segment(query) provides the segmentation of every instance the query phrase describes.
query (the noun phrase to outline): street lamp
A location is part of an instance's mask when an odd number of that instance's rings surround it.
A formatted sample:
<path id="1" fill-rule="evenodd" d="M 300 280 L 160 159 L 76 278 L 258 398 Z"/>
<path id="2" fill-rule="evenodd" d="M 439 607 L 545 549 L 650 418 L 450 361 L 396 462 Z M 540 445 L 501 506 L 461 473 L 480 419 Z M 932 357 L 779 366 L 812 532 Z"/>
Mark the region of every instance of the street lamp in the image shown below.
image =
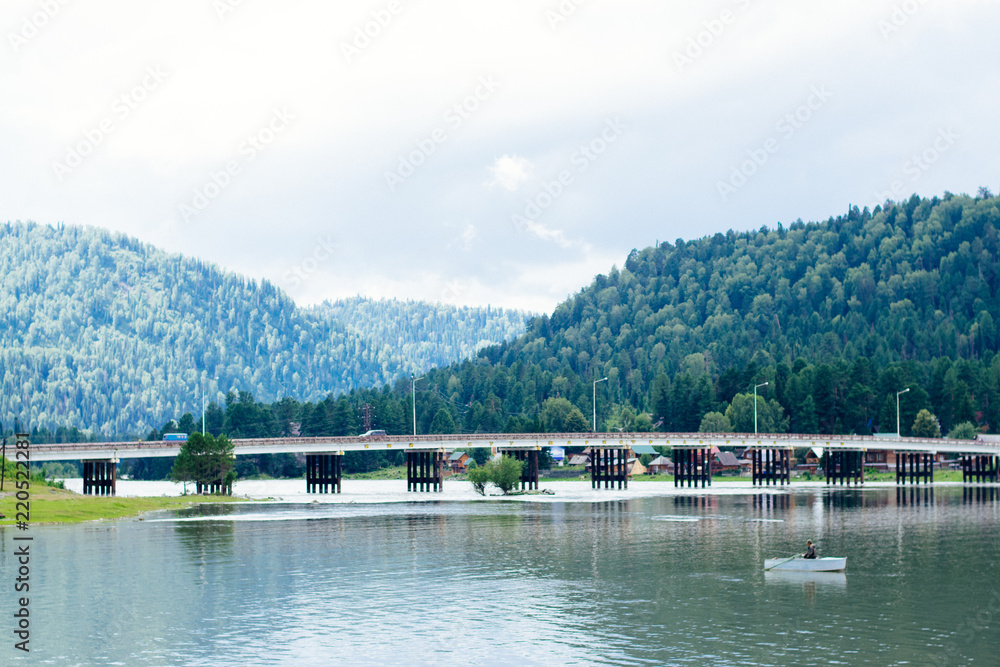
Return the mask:
<path id="1" fill-rule="evenodd" d="M 596 432 L 596 384 L 603 382 L 608 380 L 608 376 L 601 379 L 594 381 L 593 386 L 593 432 Z"/>
<path id="2" fill-rule="evenodd" d="M 755 436 L 758 432 L 757 419 L 757 389 L 766 386 L 770 383 L 767 381 L 761 384 L 755 385 L 754 390 L 754 416 Z"/>
<path id="3" fill-rule="evenodd" d="M 202 406 L 203 407 L 202 414 L 202 435 L 204 436 L 206 433 L 206 389 L 205 384 L 206 378 L 203 373 L 201 380 Z M 214 379 L 217 384 L 218 380 L 217 375 Z"/>
<path id="4" fill-rule="evenodd" d="M 900 405 L 899 398 L 901 394 L 908 392 L 911 388 L 907 388 L 903 390 L 896 393 L 897 431 L 897 437 L 900 437 Z"/>
<path id="5" fill-rule="evenodd" d="M 413 435 L 416 436 L 417 435 L 416 424 L 415 401 L 415 382 L 425 378 L 427 376 L 422 376 L 418 378 L 414 378 L 411 375 L 411 396 L 412 400 L 413 420 Z"/>

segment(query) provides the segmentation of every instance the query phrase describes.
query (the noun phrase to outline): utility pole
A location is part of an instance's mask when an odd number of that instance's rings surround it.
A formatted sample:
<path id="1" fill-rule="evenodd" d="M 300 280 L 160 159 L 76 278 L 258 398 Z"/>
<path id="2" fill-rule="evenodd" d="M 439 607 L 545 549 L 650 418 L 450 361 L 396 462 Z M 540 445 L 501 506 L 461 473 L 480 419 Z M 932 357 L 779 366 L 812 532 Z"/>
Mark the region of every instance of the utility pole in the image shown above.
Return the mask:
<path id="1" fill-rule="evenodd" d="M 411 375 L 411 397 L 412 401 L 413 421 L 413 435 L 416 436 L 417 434 L 416 423 L 415 400 L 415 382 L 427 376 L 422 376 L 419 378 L 414 378 Z"/>
<path id="2" fill-rule="evenodd" d="M 372 407 L 370 403 L 365 403 L 362 407 L 362 413 L 364 425 L 363 432 L 368 432 L 372 427 Z"/>
<path id="3" fill-rule="evenodd" d="M 900 395 L 909 391 L 911 389 L 906 387 L 905 389 L 896 393 L 897 431 L 897 437 L 901 437 L 900 428 Z"/>
<path id="4" fill-rule="evenodd" d="M 601 379 L 594 381 L 593 386 L 593 432 L 596 432 L 596 384 L 603 382 L 608 380 L 608 376 Z"/>
<path id="5" fill-rule="evenodd" d="M 758 432 L 757 419 L 757 388 L 766 386 L 770 383 L 766 381 L 765 383 L 759 384 L 754 387 L 754 416 L 755 436 Z"/>

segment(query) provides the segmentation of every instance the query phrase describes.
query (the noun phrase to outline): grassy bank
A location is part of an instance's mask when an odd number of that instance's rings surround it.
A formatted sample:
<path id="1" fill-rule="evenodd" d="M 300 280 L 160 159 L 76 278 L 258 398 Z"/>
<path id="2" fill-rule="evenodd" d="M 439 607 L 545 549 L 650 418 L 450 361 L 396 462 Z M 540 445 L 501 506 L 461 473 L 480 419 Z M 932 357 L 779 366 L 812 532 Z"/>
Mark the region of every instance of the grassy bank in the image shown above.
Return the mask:
<path id="1" fill-rule="evenodd" d="M 30 492 L 30 525 L 75 523 L 105 519 L 113 519 L 133 517 L 152 510 L 181 508 L 196 503 L 232 502 L 240 499 L 224 496 L 196 496 L 135 498 L 83 496 L 66 490 L 49 487 L 32 485 Z M 16 516 L 16 501 L 13 488 L 4 483 L 4 491 L 0 499 L 0 513 L 6 517 L 0 520 L 0 526 L 14 525 Z"/>
<path id="2" fill-rule="evenodd" d="M 405 480 L 407 471 L 405 464 L 404 466 L 393 466 L 365 473 L 355 473 L 342 475 L 344 480 Z"/>

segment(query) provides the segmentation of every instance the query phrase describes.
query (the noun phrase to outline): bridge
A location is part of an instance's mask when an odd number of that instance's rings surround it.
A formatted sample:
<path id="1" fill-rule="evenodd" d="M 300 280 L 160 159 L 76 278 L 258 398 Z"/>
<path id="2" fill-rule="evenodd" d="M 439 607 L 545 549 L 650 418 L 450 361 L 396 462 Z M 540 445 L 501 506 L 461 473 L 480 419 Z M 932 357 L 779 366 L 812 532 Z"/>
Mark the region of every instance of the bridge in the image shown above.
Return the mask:
<path id="1" fill-rule="evenodd" d="M 590 448 L 592 487 L 628 487 L 627 461 L 629 452 L 638 444 L 672 448 L 675 486 L 710 486 L 712 449 L 741 448 L 750 456 L 753 485 L 790 484 L 791 456 L 794 449 L 814 449 L 824 454 L 827 483 L 863 484 L 866 453 L 881 451 L 894 454 L 898 483 L 933 482 L 933 459 L 938 454 L 954 454 L 960 457 L 964 481 L 1000 482 L 1000 441 L 932 439 L 878 436 L 790 434 L 674 433 L 635 433 L 462 434 L 456 435 L 309 437 L 233 439 L 235 455 L 290 453 L 307 454 L 306 479 L 308 492 L 339 492 L 341 487 L 341 456 L 346 452 L 406 452 L 408 491 L 437 491 L 442 487 L 445 452 L 457 449 L 487 448 L 494 452 L 505 452 L 525 462 L 521 488 L 538 489 L 538 452 L 547 446 Z M 84 462 L 84 493 L 113 494 L 117 461 L 124 458 L 175 457 L 184 443 L 175 441 L 35 444 L 30 447 L 32 461 L 80 460 Z"/>

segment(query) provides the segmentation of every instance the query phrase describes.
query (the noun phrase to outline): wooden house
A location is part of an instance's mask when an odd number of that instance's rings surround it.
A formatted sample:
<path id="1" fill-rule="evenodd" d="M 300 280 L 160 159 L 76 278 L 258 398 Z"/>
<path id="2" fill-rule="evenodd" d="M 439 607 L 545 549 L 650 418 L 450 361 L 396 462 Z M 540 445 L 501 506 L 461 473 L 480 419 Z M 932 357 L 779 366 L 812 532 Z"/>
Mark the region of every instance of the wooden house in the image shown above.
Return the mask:
<path id="1" fill-rule="evenodd" d="M 741 470 L 740 462 L 736 457 L 734 453 L 726 451 L 717 451 L 712 455 L 711 468 L 712 475 L 727 473 L 732 474 L 739 474 Z"/>
<path id="2" fill-rule="evenodd" d="M 453 474 L 463 474 L 467 471 L 469 462 L 473 459 L 465 452 L 456 451 L 451 454 L 448 459 L 448 464 L 450 469 Z"/>
<path id="3" fill-rule="evenodd" d="M 670 458 L 663 456 L 659 456 L 651 461 L 647 467 L 649 474 L 665 474 L 672 475 L 674 472 L 674 464 Z"/>

